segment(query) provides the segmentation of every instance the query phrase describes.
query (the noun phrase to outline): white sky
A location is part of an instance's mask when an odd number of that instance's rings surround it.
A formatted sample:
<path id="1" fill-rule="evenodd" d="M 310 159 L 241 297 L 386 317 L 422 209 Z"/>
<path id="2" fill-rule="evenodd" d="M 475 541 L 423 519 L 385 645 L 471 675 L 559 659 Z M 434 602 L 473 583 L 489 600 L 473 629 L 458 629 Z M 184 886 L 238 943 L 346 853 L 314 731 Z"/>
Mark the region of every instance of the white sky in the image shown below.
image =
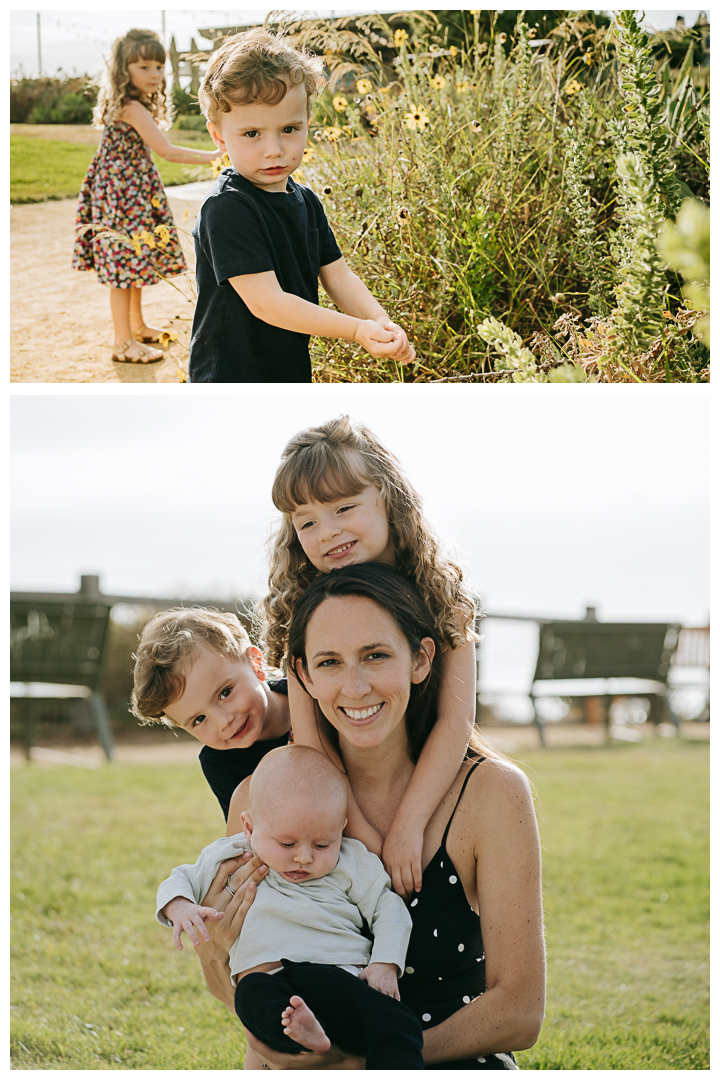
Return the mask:
<path id="1" fill-rule="evenodd" d="M 701 625 L 708 617 L 709 402 L 706 387 L 490 387 L 310 386 L 284 393 L 251 387 L 231 396 L 224 389 L 176 386 L 138 395 L 113 386 L 112 395 L 81 387 L 51 395 L 22 392 L 12 397 L 12 587 L 75 591 L 81 573 L 100 573 L 102 589 L 112 594 L 228 597 L 262 591 L 266 570 L 263 547 L 276 513 L 269 494 L 283 446 L 295 432 L 346 411 L 370 425 L 398 456 L 422 496 L 431 522 L 456 548 L 491 612 L 581 618 L 587 603 L 597 604 L 601 619 L 674 619 Z"/>
<path id="2" fill-rule="evenodd" d="M 108 52 L 114 39 L 133 25 L 162 31 L 162 10 L 99 10 L 95 7 L 70 10 L 50 5 L 41 11 L 41 33 L 43 74 L 53 74 L 60 68 L 69 74 L 95 74 L 101 70 L 103 53 Z M 167 41 L 174 33 L 179 50 L 190 48 L 190 37 L 195 35 L 199 48 L 206 43 L 197 37 L 198 28 L 262 21 L 269 9 L 240 5 L 230 10 L 210 9 L 165 9 Z M 38 75 L 36 10 L 12 10 L 10 14 L 10 69 L 13 74 L 23 73 L 31 78 Z M 669 8 L 645 12 L 645 24 L 659 30 L 673 26 L 677 15 L 683 15 L 688 25 L 695 23 L 700 10 L 681 10 Z M 302 10 L 323 16 L 351 14 L 359 9 L 312 8 Z M 390 12 L 399 10 L 397 5 L 385 4 L 360 9 L 366 11 Z M 531 16 L 533 8 L 527 8 Z"/>

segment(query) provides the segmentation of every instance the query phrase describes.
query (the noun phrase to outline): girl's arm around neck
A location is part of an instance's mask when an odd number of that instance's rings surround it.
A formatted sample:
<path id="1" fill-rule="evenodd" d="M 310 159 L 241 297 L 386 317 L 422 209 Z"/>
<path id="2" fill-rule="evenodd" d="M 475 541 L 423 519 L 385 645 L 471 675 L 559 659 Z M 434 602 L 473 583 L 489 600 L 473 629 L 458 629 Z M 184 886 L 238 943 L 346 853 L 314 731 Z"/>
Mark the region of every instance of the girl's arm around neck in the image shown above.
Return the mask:
<path id="1" fill-rule="evenodd" d="M 535 1044 L 542 1026 L 545 995 L 545 964 L 542 917 L 540 844 L 529 783 L 519 769 L 509 763 L 488 760 L 475 771 L 455 817 L 447 848 L 462 877 L 466 869 L 464 851 L 475 854 L 476 864 L 462 880 L 467 892 L 472 884 L 476 885 L 485 954 L 487 991 L 442 1023 L 424 1032 L 424 1054 L 426 1063 L 435 1064 L 492 1053 L 524 1050 Z"/>
<path id="2" fill-rule="evenodd" d="M 467 642 L 457 649 L 449 650 L 444 657 L 444 667 L 440 691 L 438 718 L 423 749 L 412 777 L 384 843 L 383 860 L 396 892 L 403 897 L 421 889 L 421 860 L 424 829 L 454 781 L 465 756 L 475 720 L 476 698 L 476 675 L 474 642 Z"/>
<path id="3" fill-rule="evenodd" d="M 194 164 L 208 164 L 222 156 L 223 152 L 218 149 L 211 151 L 194 150 L 172 144 L 164 133 L 155 122 L 149 110 L 137 101 L 132 101 L 123 108 L 119 118 L 129 124 L 138 132 L 148 146 L 166 160 L 179 163 Z"/>

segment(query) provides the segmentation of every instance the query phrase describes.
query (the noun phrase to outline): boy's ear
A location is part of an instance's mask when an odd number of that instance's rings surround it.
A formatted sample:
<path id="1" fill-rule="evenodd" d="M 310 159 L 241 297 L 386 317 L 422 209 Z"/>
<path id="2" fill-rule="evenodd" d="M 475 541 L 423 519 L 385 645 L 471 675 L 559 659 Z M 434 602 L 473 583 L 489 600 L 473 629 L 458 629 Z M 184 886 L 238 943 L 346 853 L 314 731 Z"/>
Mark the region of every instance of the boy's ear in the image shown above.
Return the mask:
<path id="1" fill-rule="evenodd" d="M 261 681 L 265 681 L 267 677 L 264 667 L 264 659 L 262 654 L 258 648 L 254 646 L 250 646 L 245 650 L 245 655 L 250 662 L 257 677 Z"/>
<path id="2" fill-rule="evenodd" d="M 252 822 L 249 814 L 246 810 L 241 813 L 241 819 L 243 827 L 243 830 L 248 838 L 250 838 L 252 834 L 253 828 Z"/>
<path id="3" fill-rule="evenodd" d="M 218 148 L 224 152 L 226 152 L 226 146 L 222 136 L 222 134 L 218 126 L 208 119 L 206 125 L 209 134 Z"/>

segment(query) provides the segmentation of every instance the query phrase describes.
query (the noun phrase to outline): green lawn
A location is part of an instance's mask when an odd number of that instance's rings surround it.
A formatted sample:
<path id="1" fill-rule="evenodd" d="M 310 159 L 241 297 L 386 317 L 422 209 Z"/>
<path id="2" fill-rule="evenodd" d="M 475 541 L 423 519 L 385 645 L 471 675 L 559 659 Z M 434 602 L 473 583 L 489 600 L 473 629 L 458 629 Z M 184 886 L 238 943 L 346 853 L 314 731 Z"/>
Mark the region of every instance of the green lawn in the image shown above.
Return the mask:
<path id="1" fill-rule="evenodd" d="M 170 935 L 153 921 L 155 888 L 174 864 L 193 859 L 203 845 L 224 831 L 220 812 L 197 767 L 113 767 L 101 770 L 22 768 L 13 771 L 12 968 L 12 1056 L 15 1069 L 238 1069 L 243 1061 L 242 1027 L 206 991 L 192 951 L 175 952 Z M 708 1069 L 708 745 L 659 742 L 597 750 L 537 751 L 523 758 L 537 791 L 545 863 L 544 878 L 549 967 L 547 1020 L 537 1046 L 519 1056 L 524 1069 Z"/>
<path id="2" fill-rule="evenodd" d="M 10 203 L 30 203 L 54 199 L 73 198 L 77 195 L 95 150 L 93 146 L 81 143 L 41 139 L 19 135 L 10 135 Z M 165 186 L 187 183 L 195 178 L 187 171 L 197 168 L 164 161 L 153 152 L 153 156 Z M 169 135 L 174 144 L 207 150 L 214 148 L 212 142 L 206 134 L 183 131 L 171 131 Z"/>

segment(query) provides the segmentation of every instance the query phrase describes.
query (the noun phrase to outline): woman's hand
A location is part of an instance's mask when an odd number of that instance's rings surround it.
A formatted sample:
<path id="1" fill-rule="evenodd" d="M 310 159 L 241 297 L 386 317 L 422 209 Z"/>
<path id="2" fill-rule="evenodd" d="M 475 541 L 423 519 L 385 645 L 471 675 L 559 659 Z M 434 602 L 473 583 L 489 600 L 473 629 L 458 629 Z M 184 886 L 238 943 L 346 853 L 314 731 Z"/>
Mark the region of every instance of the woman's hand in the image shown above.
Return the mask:
<path id="1" fill-rule="evenodd" d="M 240 934 L 247 913 L 254 899 L 256 887 L 267 873 L 268 868 L 258 857 L 247 851 L 240 857 L 224 861 L 221 865 L 202 903 L 202 907 L 209 907 L 224 913 L 224 918 L 213 925 L 208 925 L 209 938 L 217 951 L 221 949 L 228 953 L 231 946 Z"/>
<path id="2" fill-rule="evenodd" d="M 334 1045 L 325 1054 L 302 1051 L 298 1054 L 283 1054 L 268 1047 L 246 1030 L 249 1057 L 246 1061 L 246 1068 L 291 1069 L 365 1069 L 365 1059 L 350 1055 Z"/>
<path id="3" fill-rule="evenodd" d="M 202 905 L 224 910 L 224 916 L 220 922 L 206 925 L 210 939 L 208 943 L 202 941 L 194 947 L 201 963 L 209 990 L 234 1014 L 234 988 L 231 982 L 229 959 L 230 948 L 240 934 L 248 911 L 254 899 L 256 888 L 269 869 L 258 858 L 247 853 L 243 857 L 226 861 L 221 865 Z M 232 896 L 226 888 L 229 876 L 229 888 L 235 891 Z"/>
<path id="4" fill-rule="evenodd" d="M 396 817 L 384 841 L 382 852 L 383 864 L 392 881 L 393 889 L 401 898 L 406 899 L 414 891 L 419 893 L 422 883 L 422 866 L 423 830 L 411 822 L 402 827 L 398 826 Z"/>

